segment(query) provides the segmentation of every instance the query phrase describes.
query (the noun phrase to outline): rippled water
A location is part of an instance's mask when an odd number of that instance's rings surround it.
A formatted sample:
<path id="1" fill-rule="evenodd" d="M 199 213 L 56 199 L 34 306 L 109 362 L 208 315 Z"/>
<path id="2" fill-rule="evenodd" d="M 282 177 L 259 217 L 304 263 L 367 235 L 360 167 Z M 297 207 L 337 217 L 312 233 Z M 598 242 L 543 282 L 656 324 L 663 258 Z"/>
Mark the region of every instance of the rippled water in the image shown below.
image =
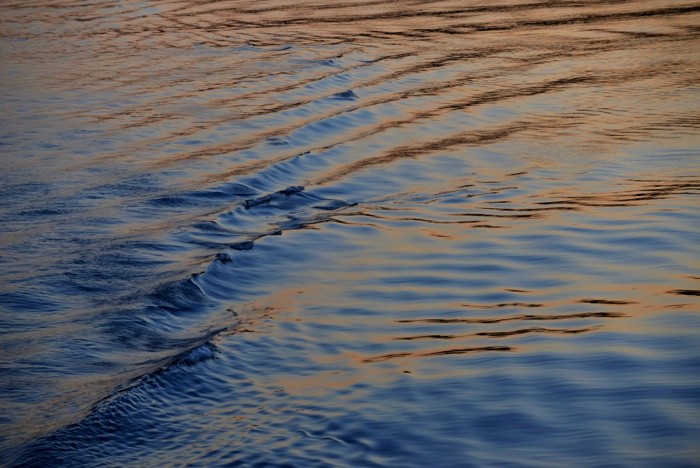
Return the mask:
<path id="1" fill-rule="evenodd" d="M 391 466 L 564 466 L 569 465 L 688 466 L 700 463 L 700 262 L 700 106 L 700 3 L 687 1 L 522 1 L 422 0 L 264 1 L 7 0 L 0 7 L 0 464 L 12 466 L 194 465 Z"/>

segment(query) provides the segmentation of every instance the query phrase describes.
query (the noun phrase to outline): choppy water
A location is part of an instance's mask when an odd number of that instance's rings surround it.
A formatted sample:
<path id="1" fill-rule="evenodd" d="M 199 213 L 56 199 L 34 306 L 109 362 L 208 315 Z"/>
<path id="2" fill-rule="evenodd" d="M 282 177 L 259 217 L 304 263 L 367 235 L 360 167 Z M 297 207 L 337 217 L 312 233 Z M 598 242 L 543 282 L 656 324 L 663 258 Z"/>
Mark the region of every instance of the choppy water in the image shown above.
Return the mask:
<path id="1" fill-rule="evenodd" d="M 0 4 L 0 464 L 12 466 L 121 466 L 125 465 L 462 466 L 679 466 L 700 464 L 700 262 L 700 105 L 700 3 L 689 1 L 476 1 L 466 0 L 223 1 L 9 0 Z"/>

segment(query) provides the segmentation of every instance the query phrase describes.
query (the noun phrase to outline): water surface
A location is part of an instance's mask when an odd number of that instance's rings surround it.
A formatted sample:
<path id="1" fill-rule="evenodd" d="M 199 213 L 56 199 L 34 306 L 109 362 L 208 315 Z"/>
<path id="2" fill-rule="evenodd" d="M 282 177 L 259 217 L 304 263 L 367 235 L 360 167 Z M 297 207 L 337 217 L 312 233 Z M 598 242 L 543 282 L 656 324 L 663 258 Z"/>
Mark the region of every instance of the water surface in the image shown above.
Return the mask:
<path id="1" fill-rule="evenodd" d="M 700 3 L 688 1 L 290 1 L 72 1 L 3 1 L 0 10 L 0 464 L 12 466 L 122 466 L 126 465 L 457 466 L 688 466 L 700 464 L 700 387 L 699 148 Z"/>

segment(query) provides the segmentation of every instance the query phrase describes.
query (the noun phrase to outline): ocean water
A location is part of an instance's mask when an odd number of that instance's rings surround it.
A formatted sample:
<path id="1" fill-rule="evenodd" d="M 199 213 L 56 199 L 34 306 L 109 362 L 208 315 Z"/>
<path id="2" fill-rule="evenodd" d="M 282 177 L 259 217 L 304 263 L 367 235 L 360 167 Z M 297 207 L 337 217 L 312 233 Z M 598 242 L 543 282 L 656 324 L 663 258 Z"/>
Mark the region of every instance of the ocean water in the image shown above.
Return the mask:
<path id="1" fill-rule="evenodd" d="M 0 466 L 700 466 L 700 3 L 692 1 L 263 0 L 259 1 L 5 0 L 0 9 Z"/>

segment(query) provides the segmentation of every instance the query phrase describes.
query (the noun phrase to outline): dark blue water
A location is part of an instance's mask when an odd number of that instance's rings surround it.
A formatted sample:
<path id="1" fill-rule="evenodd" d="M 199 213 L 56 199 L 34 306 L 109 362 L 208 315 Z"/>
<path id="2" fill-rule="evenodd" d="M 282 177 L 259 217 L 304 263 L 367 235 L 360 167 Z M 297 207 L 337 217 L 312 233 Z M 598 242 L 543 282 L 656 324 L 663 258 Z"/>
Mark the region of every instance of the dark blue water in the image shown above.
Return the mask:
<path id="1" fill-rule="evenodd" d="M 383 1 L 303 2 L 37 1 L 0 4 L 0 466 L 697 466 L 700 462 L 700 223 L 699 4 L 682 1 L 561 2 Z"/>

